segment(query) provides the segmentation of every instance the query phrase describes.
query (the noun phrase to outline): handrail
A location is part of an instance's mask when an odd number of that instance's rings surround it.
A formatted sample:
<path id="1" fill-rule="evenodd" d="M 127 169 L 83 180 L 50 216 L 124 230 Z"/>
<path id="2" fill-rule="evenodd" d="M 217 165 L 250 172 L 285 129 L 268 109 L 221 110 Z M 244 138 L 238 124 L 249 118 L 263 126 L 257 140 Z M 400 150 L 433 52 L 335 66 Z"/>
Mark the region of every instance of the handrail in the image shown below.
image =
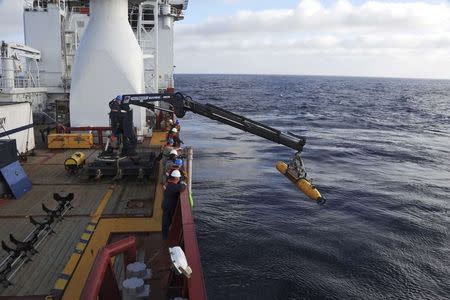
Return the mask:
<path id="1" fill-rule="evenodd" d="M 200 300 L 207 299 L 206 290 L 202 268 L 201 263 L 200 255 L 192 212 L 189 200 L 189 194 L 187 188 L 180 196 L 180 206 L 182 217 L 182 223 L 184 250 L 187 260 L 192 270 L 192 275 L 190 279 L 185 278 L 187 283 L 189 299 L 193 299 Z"/>
<path id="2" fill-rule="evenodd" d="M 183 12 L 182 9 L 179 9 L 173 6 L 171 6 L 170 11 L 170 15 L 177 17 L 183 16 Z M 164 15 L 163 13 L 163 9 L 161 5 L 160 7 L 160 15 Z"/>
<path id="3" fill-rule="evenodd" d="M 99 252 L 85 284 L 81 295 L 81 299 L 89 300 L 106 299 L 110 300 L 113 299 L 120 299 L 120 291 L 112 267 L 111 258 L 119 254 L 124 254 L 124 269 L 126 269 L 126 265 L 136 261 L 136 239 L 133 235 L 106 246 Z"/>

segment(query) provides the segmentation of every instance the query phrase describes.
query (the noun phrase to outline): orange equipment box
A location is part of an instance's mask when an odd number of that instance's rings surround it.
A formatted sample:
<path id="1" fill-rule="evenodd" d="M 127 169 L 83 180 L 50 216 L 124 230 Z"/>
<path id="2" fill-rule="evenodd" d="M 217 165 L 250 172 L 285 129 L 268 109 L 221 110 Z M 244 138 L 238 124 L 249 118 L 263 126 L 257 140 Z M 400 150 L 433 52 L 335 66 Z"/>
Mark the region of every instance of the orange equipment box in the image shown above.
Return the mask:
<path id="1" fill-rule="evenodd" d="M 92 147 L 94 143 L 93 140 L 93 134 L 89 133 L 79 134 L 72 133 L 68 134 L 48 134 L 48 148 L 51 149 L 88 149 Z"/>

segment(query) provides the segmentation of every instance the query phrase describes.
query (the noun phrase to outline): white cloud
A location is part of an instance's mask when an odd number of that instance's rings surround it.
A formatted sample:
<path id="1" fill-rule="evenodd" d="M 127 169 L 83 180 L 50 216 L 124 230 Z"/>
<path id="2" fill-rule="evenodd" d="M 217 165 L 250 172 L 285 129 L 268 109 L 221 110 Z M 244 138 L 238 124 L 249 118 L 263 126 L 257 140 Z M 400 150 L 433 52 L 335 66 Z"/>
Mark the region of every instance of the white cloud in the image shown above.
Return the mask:
<path id="1" fill-rule="evenodd" d="M 241 11 L 235 15 L 226 17 L 210 17 L 204 24 L 190 25 L 180 25 L 178 31 L 183 34 L 221 34 L 251 32 L 324 32 L 366 32 L 370 31 L 377 32 L 391 31 L 402 32 L 410 32 L 415 29 L 424 32 L 436 30 L 435 26 L 445 26 L 446 30 L 450 28 L 450 6 L 446 1 L 439 4 L 429 4 L 424 2 L 396 3 L 369 1 L 359 6 L 352 5 L 348 0 L 340 0 L 330 7 L 326 7 L 316 0 L 302 0 L 296 8 L 279 10 Z"/>
<path id="2" fill-rule="evenodd" d="M 339 0 L 327 7 L 316 0 L 301 0 L 297 6 L 291 9 L 252 11 L 241 11 L 232 16 L 208 18 L 204 23 L 192 25 L 186 24 L 177 24 L 175 41 L 178 72 L 220 72 L 224 69 L 229 70 L 231 65 L 236 62 L 235 73 L 284 73 L 389 76 L 424 77 L 441 77 L 450 78 L 450 38 L 450 6 L 448 2 L 433 3 L 419 2 L 411 2 L 403 3 L 368 1 L 360 5 L 355 5 L 346 0 Z M 207 56 L 215 56 L 216 62 L 205 65 L 202 60 L 209 60 Z M 192 58 L 186 64 L 187 57 L 199 58 L 195 68 Z M 327 61 L 327 65 L 321 65 L 320 60 Z M 318 68 L 312 65 L 316 60 Z M 348 71 L 360 70 L 354 74 Z M 272 64 L 275 59 L 278 64 Z M 434 70 L 427 70 L 431 66 Z"/>
<path id="3" fill-rule="evenodd" d="M 310 74 L 325 75 L 353 75 L 450 78 L 450 1 L 428 3 L 428 1 L 406 2 L 367 1 L 357 6 L 346 0 L 337 0 L 329 7 L 316 0 L 299 0 L 298 5 L 289 9 L 253 10 L 244 10 L 226 17 L 210 17 L 201 24 L 188 24 L 189 19 L 176 24 L 175 57 L 178 72 L 251 73 Z M 19 41 L 23 40 L 22 21 L 22 0 L 0 0 L 0 40 Z M 215 0 L 232 2 L 237 0 Z"/>

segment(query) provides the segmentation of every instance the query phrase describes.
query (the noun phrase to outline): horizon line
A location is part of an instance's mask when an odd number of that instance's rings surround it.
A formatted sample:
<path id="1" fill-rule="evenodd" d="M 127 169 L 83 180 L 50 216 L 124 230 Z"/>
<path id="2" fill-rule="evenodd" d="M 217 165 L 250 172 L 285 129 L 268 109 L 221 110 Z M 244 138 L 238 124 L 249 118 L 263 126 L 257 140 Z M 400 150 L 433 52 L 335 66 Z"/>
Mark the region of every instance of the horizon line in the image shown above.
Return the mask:
<path id="1" fill-rule="evenodd" d="M 231 73 L 223 72 L 225 73 L 207 72 L 192 73 L 190 72 L 181 72 L 175 73 L 174 71 L 174 75 L 239 75 L 250 76 L 248 75 L 255 76 L 286 76 L 309 77 L 337 77 L 356 78 L 360 78 L 383 79 L 397 79 L 420 80 L 433 80 L 450 81 L 450 78 L 443 78 L 421 77 L 403 77 L 385 76 L 363 75 L 334 75 L 312 74 L 288 74 L 272 73 L 274 74 L 268 73 Z"/>

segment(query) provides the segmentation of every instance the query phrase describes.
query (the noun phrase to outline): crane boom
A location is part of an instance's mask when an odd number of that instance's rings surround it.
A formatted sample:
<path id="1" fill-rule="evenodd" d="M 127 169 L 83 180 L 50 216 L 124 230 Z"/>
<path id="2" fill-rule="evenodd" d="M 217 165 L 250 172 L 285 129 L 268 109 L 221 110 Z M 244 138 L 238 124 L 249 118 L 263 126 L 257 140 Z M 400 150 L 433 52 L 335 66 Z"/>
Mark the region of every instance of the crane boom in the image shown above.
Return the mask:
<path id="1" fill-rule="evenodd" d="M 300 152 L 302 151 L 305 144 L 305 138 L 291 133 L 285 133 L 256 121 L 252 120 L 211 104 L 203 104 L 193 101 L 191 97 L 182 95 L 180 92 L 175 94 L 141 94 L 123 95 L 122 106 L 129 106 L 130 104 L 151 109 L 155 108 L 154 102 L 158 101 L 167 102 L 172 106 L 177 117 L 182 118 L 188 110 L 189 111 L 219 122 L 250 133 L 288 147 Z"/>
<path id="2" fill-rule="evenodd" d="M 282 132 L 269 126 L 263 124 L 211 104 L 203 104 L 193 101 L 191 97 L 184 95 L 180 93 L 170 94 L 165 93 L 161 94 L 153 93 L 155 94 L 130 94 L 119 96 L 112 100 L 109 104 L 111 111 L 110 116 L 113 133 L 117 133 L 122 136 L 123 153 L 128 155 L 134 153 L 137 143 L 136 138 L 132 129 L 132 115 L 130 105 L 134 105 L 144 107 L 148 109 L 165 109 L 155 104 L 158 102 L 164 102 L 170 104 L 171 111 L 179 118 L 183 118 L 188 111 L 201 115 L 208 118 L 258 136 L 293 149 L 297 151 L 293 159 L 287 164 L 281 161 L 277 163 L 276 168 L 310 198 L 320 204 L 324 203 L 325 199 L 306 177 L 306 172 L 300 155 L 306 142 L 305 138 L 289 132 Z"/>

